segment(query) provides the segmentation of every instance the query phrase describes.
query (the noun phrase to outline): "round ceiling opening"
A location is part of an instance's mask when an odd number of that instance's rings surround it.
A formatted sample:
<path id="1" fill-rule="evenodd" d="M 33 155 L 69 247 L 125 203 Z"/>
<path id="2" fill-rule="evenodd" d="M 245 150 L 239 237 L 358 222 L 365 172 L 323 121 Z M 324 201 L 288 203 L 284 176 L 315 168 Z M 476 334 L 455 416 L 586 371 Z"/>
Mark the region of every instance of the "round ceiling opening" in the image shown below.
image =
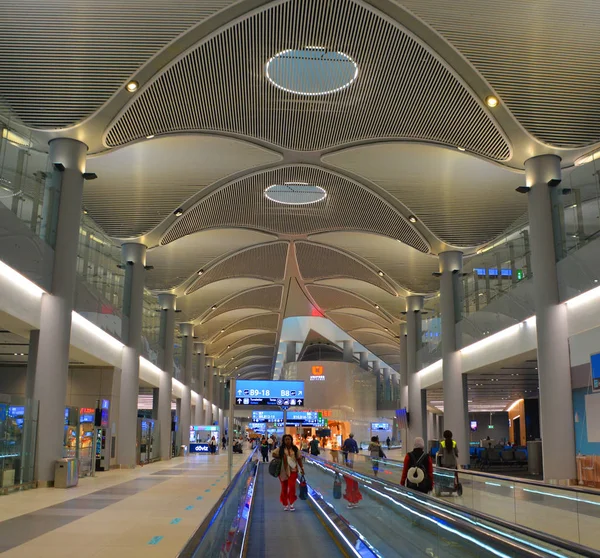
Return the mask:
<path id="1" fill-rule="evenodd" d="M 265 196 L 272 201 L 277 203 L 289 205 L 304 205 L 316 203 L 325 199 L 327 195 L 326 191 L 322 187 L 306 183 L 294 182 L 287 182 L 283 184 L 274 184 L 265 189 Z"/>
<path id="2" fill-rule="evenodd" d="M 320 47 L 307 47 L 303 49 L 291 49 L 280 52 L 270 59 L 266 65 L 266 76 L 273 85 L 285 91 L 301 95 L 325 95 L 339 91 L 349 86 L 356 78 L 358 74 L 358 66 L 349 56 L 341 52 L 330 51 Z"/>

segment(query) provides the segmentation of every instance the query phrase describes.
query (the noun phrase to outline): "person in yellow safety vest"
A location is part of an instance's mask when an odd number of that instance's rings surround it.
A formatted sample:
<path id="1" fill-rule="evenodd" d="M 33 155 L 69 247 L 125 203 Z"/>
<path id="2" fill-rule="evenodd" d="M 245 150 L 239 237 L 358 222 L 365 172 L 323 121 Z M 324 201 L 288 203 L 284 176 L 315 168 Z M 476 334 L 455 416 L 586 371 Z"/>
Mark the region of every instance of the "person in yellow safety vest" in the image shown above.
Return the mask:
<path id="1" fill-rule="evenodd" d="M 439 463 L 442 467 L 456 469 L 458 464 L 458 454 L 457 443 L 452 437 L 453 435 L 451 431 L 447 430 L 444 433 L 444 439 L 440 443 L 440 450 L 439 452 L 440 456 Z"/>

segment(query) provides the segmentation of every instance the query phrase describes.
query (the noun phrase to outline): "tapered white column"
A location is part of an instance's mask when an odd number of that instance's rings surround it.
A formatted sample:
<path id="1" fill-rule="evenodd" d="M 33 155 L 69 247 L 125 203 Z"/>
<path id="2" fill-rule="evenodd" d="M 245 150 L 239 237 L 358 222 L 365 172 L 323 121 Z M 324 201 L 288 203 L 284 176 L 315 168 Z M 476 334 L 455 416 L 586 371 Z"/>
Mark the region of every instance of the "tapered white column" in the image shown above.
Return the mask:
<path id="1" fill-rule="evenodd" d="M 392 401 L 392 389 L 391 374 L 390 369 L 386 367 L 382 369 L 383 383 L 383 391 L 384 401 L 388 402 Z"/>
<path id="2" fill-rule="evenodd" d="M 159 334 L 159 345 L 160 345 L 158 366 L 162 369 L 159 382 L 159 406 L 158 419 L 160 426 L 160 453 L 161 459 L 166 460 L 171 458 L 172 450 L 171 432 L 172 420 L 172 388 L 175 318 L 176 295 L 169 293 L 160 293 L 158 298 L 161 314 Z"/>
<path id="3" fill-rule="evenodd" d="M 343 341 L 343 361 L 346 362 L 353 362 L 354 360 L 354 342 L 351 340 L 347 340 Z"/>
<path id="4" fill-rule="evenodd" d="M 183 384 L 181 400 L 181 415 L 179 425 L 181 429 L 181 444 L 187 446 L 189 442 L 189 433 L 191 421 L 191 387 L 193 372 L 193 323 L 182 323 L 180 326 L 180 331 L 183 337 L 182 348 L 184 369 L 183 372 Z"/>
<path id="5" fill-rule="evenodd" d="M 198 393 L 199 397 L 196 407 L 195 413 L 194 424 L 198 425 L 202 425 L 206 424 L 205 419 L 204 403 L 205 391 L 206 391 L 204 385 L 206 372 L 205 371 L 206 364 L 205 351 L 205 347 L 204 343 L 195 342 L 195 346 L 197 355 L 196 356 L 197 361 L 196 364 L 196 392 Z"/>
<path id="6" fill-rule="evenodd" d="M 368 370 L 368 353 L 366 352 L 360 352 L 360 367 L 365 370 Z"/>
<path id="7" fill-rule="evenodd" d="M 561 181 L 560 157 L 552 155 L 543 155 L 525 161 L 526 184 L 531 188 L 528 194 L 528 206 L 530 225 L 531 258 L 534 286 L 533 292 L 536 315 L 540 414 L 540 423 L 542 434 L 544 481 L 567 481 L 577 478 L 576 465 L 571 376 L 568 337 L 567 307 L 560 303 L 559 296 L 550 189 Z M 560 452 L 556 451 L 555 440 L 560 440 Z"/>
<path id="8" fill-rule="evenodd" d="M 418 366 L 417 354 L 421 346 L 421 313 L 423 306 L 424 300 L 422 296 L 413 295 L 406 298 L 407 310 L 406 316 L 407 326 L 407 370 L 408 392 L 409 408 L 410 418 L 408 447 L 412 447 L 412 441 L 417 437 L 421 437 L 427 442 L 426 415 L 426 408 L 425 395 L 421 388 L 421 381 L 417 372 Z"/>
<path id="9" fill-rule="evenodd" d="M 121 371 L 121 387 L 119 404 L 119 416 L 117 436 L 117 461 L 121 467 L 134 467 L 137 462 L 136 448 L 137 426 L 137 409 L 139 389 L 139 369 L 141 350 L 141 343 L 143 308 L 143 296 L 145 276 L 146 254 L 147 246 L 137 243 L 124 243 L 122 247 L 122 260 L 125 270 L 124 307 L 123 311 L 122 336 L 124 344 Z"/>
<path id="10" fill-rule="evenodd" d="M 407 370 L 407 329 L 406 324 L 400 324 L 400 368 L 399 372 L 400 392 L 400 408 L 408 408 L 408 393 Z"/>
<path id="11" fill-rule="evenodd" d="M 49 162 L 56 166 L 52 172 L 46 191 L 60 192 L 57 217 L 48 204 L 45 222 L 48 240 L 56 238 L 51 293 L 42 295 L 40 329 L 37 347 L 37 360 L 30 388 L 34 399 L 39 400 L 39 409 L 35 477 L 41 485 L 51 484 L 54 479 L 54 462 L 63 457 L 64 416 L 67 390 L 71 323 L 76 285 L 76 271 L 79 234 L 82 211 L 82 199 L 87 146 L 76 140 L 60 138 L 49 142 Z"/>
<path id="12" fill-rule="evenodd" d="M 456 441 L 459 452 L 459 465 L 468 465 L 470 461 L 469 452 L 468 405 L 466 376 L 462 374 L 461 353 L 457 350 L 456 325 L 460 318 L 461 306 L 459 296 L 460 281 L 462 274 L 462 252 L 456 251 L 447 251 L 439 254 L 441 323 L 442 335 L 443 383 L 444 401 L 444 419 L 445 429 L 453 432 L 453 437 Z"/>
<path id="13" fill-rule="evenodd" d="M 213 412 L 214 390 L 213 358 L 206 358 L 207 364 L 206 373 L 207 375 L 206 388 L 207 395 L 205 396 L 208 402 L 206 413 L 206 424 L 211 425 L 214 419 Z"/>

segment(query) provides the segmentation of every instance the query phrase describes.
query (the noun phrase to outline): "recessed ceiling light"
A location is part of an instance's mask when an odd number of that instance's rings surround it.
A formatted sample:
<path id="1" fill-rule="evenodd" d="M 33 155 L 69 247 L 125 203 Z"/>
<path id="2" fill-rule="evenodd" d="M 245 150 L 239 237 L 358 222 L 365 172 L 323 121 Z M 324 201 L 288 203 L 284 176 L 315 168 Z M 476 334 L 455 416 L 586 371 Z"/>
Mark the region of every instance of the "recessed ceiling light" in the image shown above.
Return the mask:
<path id="1" fill-rule="evenodd" d="M 458 150 L 462 152 L 464 152 L 467 150 L 463 147 L 457 147 Z"/>
<path id="2" fill-rule="evenodd" d="M 375 308 L 378 309 L 380 308 L 379 305 L 375 304 Z"/>
<path id="3" fill-rule="evenodd" d="M 417 221 L 417 220 L 416 216 L 412 215 L 410 216 L 408 217 L 410 218 L 408 218 L 411 223 L 416 223 Z"/>
<path id="4" fill-rule="evenodd" d="M 225 329 L 221 329 L 221 333 L 224 333 L 225 331 Z"/>
<path id="5" fill-rule="evenodd" d="M 198 275 L 201 276 L 204 272 L 202 269 L 198 271 Z"/>
<path id="6" fill-rule="evenodd" d="M 487 106 L 491 108 L 495 108 L 499 103 L 499 102 L 498 98 L 493 95 L 490 95 L 485 98 L 485 102 Z"/>
<path id="7" fill-rule="evenodd" d="M 594 283 L 598 283 L 598 279 L 594 279 Z"/>
<path id="8" fill-rule="evenodd" d="M 174 211 L 174 215 L 177 217 L 179 217 L 184 214 L 182 213 L 184 212 L 182 208 L 178 208 Z"/>
<path id="9" fill-rule="evenodd" d="M 139 84 L 137 81 L 133 80 L 129 82 L 128 82 L 126 86 L 127 91 L 131 93 L 132 93 L 138 90 L 139 86 Z"/>
<path id="10" fill-rule="evenodd" d="M 383 271 L 379 271 L 378 274 L 381 278 L 382 277 L 384 276 L 384 272 Z"/>
<path id="11" fill-rule="evenodd" d="M 216 304 L 215 306 L 212 306 L 212 309 L 213 311 L 217 309 L 217 308 Z"/>
<path id="12" fill-rule="evenodd" d="M 155 137 L 155 135 L 153 134 L 146 136 L 146 139 L 151 139 Z"/>
<path id="13" fill-rule="evenodd" d="M 88 210 L 84 208 L 83 210 L 83 214 L 86 215 L 88 214 Z"/>
<path id="14" fill-rule="evenodd" d="M 227 348 L 228 349 L 232 346 L 230 345 L 228 345 Z"/>

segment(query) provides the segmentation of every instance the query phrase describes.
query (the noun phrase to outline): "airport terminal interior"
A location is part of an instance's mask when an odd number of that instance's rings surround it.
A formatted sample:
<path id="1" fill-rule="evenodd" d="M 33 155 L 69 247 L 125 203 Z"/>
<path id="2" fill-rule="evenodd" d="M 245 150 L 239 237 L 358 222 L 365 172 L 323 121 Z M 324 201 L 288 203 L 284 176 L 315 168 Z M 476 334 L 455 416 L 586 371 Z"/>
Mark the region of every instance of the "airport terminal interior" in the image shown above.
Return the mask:
<path id="1" fill-rule="evenodd" d="M 9 558 L 69 558 L 338 556 L 355 557 L 600 557 L 600 103 L 600 4 L 591 0 L 504 0 L 175 0 L 0 0 L 0 553 Z"/>

